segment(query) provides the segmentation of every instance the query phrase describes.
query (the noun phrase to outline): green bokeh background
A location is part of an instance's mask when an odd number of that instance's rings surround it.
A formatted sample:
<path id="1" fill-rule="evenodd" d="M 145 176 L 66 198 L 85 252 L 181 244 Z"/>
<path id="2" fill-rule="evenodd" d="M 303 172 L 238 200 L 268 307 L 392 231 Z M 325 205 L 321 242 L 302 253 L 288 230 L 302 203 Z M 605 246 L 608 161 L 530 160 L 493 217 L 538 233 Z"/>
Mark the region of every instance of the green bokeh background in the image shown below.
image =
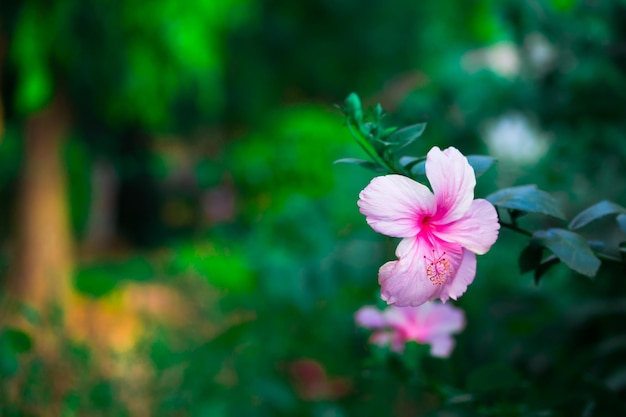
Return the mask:
<path id="1" fill-rule="evenodd" d="M 424 135 L 405 152 L 421 157 L 433 146 L 455 146 L 466 154 L 488 154 L 489 125 L 518 114 L 550 147 L 529 162 L 504 157 L 478 180 L 476 195 L 482 197 L 504 186 L 533 183 L 556 196 L 569 218 L 603 198 L 626 206 L 626 2 L 616 0 L 458 1 L 257 0 L 121 1 L 85 0 L 24 0 L 0 5 L 1 64 L 4 131 L 0 145 L 0 279 L 7 275 L 13 259 L 14 223 L 24 157 L 23 126 L 61 90 L 69 103 L 73 123 L 62 154 L 68 180 L 69 214 L 77 255 L 73 286 L 86 300 L 117 301 L 127 288 L 165 288 L 183 304 L 157 304 L 158 315 L 138 308 L 142 330 L 129 348 L 121 350 L 68 337 L 62 344 L 63 359 L 73 371 L 68 388 L 58 397 L 51 389 L 55 376 L 34 352 L 35 334 L 8 327 L 0 338 L 0 416 L 38 415 L 53 406 L 61 415 L 242 416 L 597 416 L 626 414 L 625 272 L 621 266 L 604 266 L 594 281 L 556 265 L 538 285 L 517 270 L 517 259 L 527 240 L 504 229 L 491 252 L 479 258 L 476 280 L 456 304 L 465 310 L 468 324 L 449 360 L 428 358 L 417 346 L 398 356 L 367 346 L 367 333 L 354 327 L 353 313 L 364 304 L 381 304 L 376 276 L 378 267 L 393 256 L 395 243 L 368 228 L 356 205 L 359 192 L 375 174 L 354 166 L 332 163 L 339 157 L 365 157 L 346 129 L 339 106 L 350 92 L 357 91 L 367 107 L 379 102 L 388 110 L 389 124 L 429 123 Z M 92 204 L 101 184 L 92 179 L 104 166 L 114 180 L 109 239 L 98 250 L 82 250 L 92 244 Z M 326 374 L 297 373 L 293 364 L 303 359 L 316 361 Z M 585 231 L 591 236 L 605 236 L 616 227 L 602 221 Z M 124 327 L 129 315 L 114 309 L 113 328 Z M 545 218 L 529 218 L 526 225 L 547 226 Z M 129 372 L 106 372 L 111 362 Z M 500 70 L 498 64 L 515 62 L 513 71 Z M 490 58 L 503 45 L 508 57 Z"/>

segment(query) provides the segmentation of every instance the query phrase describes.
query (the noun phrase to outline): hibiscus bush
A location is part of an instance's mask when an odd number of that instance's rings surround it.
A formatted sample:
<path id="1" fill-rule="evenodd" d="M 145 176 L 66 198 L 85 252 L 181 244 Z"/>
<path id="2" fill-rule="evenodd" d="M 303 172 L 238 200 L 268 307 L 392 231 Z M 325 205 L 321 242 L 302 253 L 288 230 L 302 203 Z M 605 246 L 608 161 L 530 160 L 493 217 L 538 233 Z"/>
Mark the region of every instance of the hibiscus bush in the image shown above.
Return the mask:
<path id="1" fill-rule="evenodd" d="M 355 164 L 378 173 L 359 195 L 358 207 L 374 231 L 400 240 L 394 253 L 397 259 L 386 262 L 379 269 L 380 298 L 388 305 L 382 312 L 373 306 L 364 306 L 355 313 L 355 324 L 374 331 L 368 339 L 375 349 L 385 349 L 387 360 L 399 355 L 406 372 L 419 384 L 414 393 L 437 393 L 441 402 L 436 409 L 446 409 L 454 415 L 567 415 L 610 415 L 623 412 L 622 369 L 609 371 L 610 380 L 593 372 L 604 367 L 598 362 L 581 377 L 568 382 L 576 396 L 543 396 L 536 393 L 548 387 L 543 380 L 545 369 L 537 369 L 530 363 L 493 362 L 466 375 L 465 389 L 448 385 L 419 365 L 427 354 L 425 350 L 405 350 L 408 345 L 430 344 L 430 357 L 449 358 L 456 343 L 451 334 L 461 332 L 466 325 L 463 311 L 449 304 L 465 293 L 479 271 L 475 254 L 486 254 L 504 230 L 520 235 L 527 241 L 520 248 L 517 261 L 520 273 L 532 272 L 535 285 L 555 265 L 562 264 L 575 274 L 595 278 L 604 262 L 604 271 L 626 271 L 626 208 L 614 202 L 603 200 L 583 210 L 567 222 L 557 200 L 533 184 L 499 189 L 483 198 L 475 198 L 476 177 L 486 172 L 496 162 L 493 157 L 485 155 L 464 155 L 453 146 L 443 150 L 435 146 L 424 156 L 407 154 L 405 148 L 420 139 L 425 129 L 424 123 L 399 128 L 385 125 L 381 105 L 364 113 L 359 97 L 353 93 L 347 98 L 343 108 L 348 129 L 370 159 L 343 158 L 336 162 Z M 588 224 L 607 218 L 612 221 L 604 230 L 605 238 L 591 240 L 578 232 Z M 541 355 L 548 349 L 563 348 L 537 343 L 524 354 Z M 596 350 L 607 348 L 620 339 L 609 336 Z M 525 308 L 540 307 L 545 301 L 527 300 Z M 552 365 L 555 376 L 562 372 L 556 361 Z M 540 335 L 546 323 L 540 323 L 535 330 Z M 567 343 L 568 338 L 550 341 L 556 344 Z M 610 244 L 608 236 L 621 235 Z M 536 215 L 522 225 L 523 217 Z"/>

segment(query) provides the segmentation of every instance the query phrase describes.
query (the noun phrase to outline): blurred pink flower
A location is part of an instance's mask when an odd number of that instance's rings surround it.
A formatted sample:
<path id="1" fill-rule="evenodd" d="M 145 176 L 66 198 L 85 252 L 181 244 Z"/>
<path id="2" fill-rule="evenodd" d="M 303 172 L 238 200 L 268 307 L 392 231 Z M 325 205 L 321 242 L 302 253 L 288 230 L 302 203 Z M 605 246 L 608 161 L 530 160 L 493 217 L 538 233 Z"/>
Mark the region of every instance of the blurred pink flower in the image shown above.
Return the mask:
<path id="1" fill-rule="evenodd" d="M 476 254 L 485 254 L 498 237 L 499 224 L 496 210 L 491 203 L 483 199 L 474 199 L 475 175 L 465 156 L 452 146 L 443 151 L 434 146 L 428 153 L 426 161 L 426 175 L 434 192 L 432 192 L 424 185 L 402 175 L 387 175 L 374 178 L 360 194 L 358 204 L 368 223 L 375 231 L 393 237 L 403 238 L 396 250 L 398 260 L 385 263 L 379 270 L 379 282 L 381 286 L 381 297 L 389 304 L 400 306 L 416 306 L 438 298 L 445 302 L 448 298 L 456 299 L 464 293 L 476 274 Z"/>
<path id="2" fill-rule="evenodd" d="M 465 319 L 463 311 L 449 304 L 434 303 L 434 302 L 415 307 L 401 307 L 391 306 L 382 312 L 374 307 L 370 306 L 363 307 L 355 313 L 355 320 L 358 325 L 370 329 L 376 330 L 370 338 L 370 342 L 382 346 L 389 345 L 393 351 L 401 352 L 407 342 L 412 341 L 422 344 L 430 344 L 432 356 L 444 358 L 450 356 L 455 344 L 451 334 L 460 332 L 465 327 Z"/>

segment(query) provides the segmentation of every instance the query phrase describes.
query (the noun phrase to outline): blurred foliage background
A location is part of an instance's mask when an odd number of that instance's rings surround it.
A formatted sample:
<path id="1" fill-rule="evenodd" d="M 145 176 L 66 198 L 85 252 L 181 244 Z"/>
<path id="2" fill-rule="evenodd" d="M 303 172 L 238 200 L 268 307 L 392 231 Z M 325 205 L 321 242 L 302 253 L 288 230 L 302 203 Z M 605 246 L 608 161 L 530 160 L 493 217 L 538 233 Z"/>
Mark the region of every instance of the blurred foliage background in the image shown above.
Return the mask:
<path id="1" fill-rule="evenodd" d="M 496 156 L 500 163 L 478 179 L 478 197 L 505 186 L 533 183 L 557 197 L 570 217 L 603 198 L 626 206 L 626 2 L 618 0 L 454 1 L 259 0 L 119 1 L 83 0 L 21 0 L 0 5 L 1 140 L 0 145 L 0 326 L 0 415 L 241 416 L 446 416 L 614 416 L 626 413 L 626 286 L 623 267 L 604 266 L 594 282 L 557 265 L 536 286 L 531 276 L 516 272 L 517 258 L 526 240 L 504 230 L 491 252 L 479 258 L 477 279 L 457 305 L 465 310 L 468 322 L 451 359 L 414 358 L 415 352 L 390 356 L 367 345 L 367 334 L 355 328 L 352 314 L 363 305 L 378 303 L 377 268 L 393 255 L 394 244 L 370 230 L 356 207 L 357 195 L 373 175 L 354 166 L 332 165 L 336 158 L 362 156 L 334 105 L 356 90 L 369 106 L 381 102 L 392 125 L 428 122 L 427 131 L 406 153 L 423 156 L 433 145 Z M 590 237 L 624 241 L 601 221 L 586 229 Z"/>

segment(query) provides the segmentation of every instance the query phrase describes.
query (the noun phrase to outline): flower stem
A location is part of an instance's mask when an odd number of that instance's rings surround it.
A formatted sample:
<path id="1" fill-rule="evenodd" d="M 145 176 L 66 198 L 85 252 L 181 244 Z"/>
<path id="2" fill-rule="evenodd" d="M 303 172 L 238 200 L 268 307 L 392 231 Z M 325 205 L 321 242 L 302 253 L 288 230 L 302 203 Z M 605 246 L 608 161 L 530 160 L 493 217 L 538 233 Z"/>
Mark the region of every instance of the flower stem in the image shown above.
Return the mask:
<path id="1" fill-rule="evenodd" d="M 389 164 L 382 158 L 378 154 L 371 144 L 366 140 L 362 138 L 360 134 L 357 134 L 353 128 L 350 120 L 347 120 L 347 126 L 351 134 L 356 141 L 372 160 L 381 166 L 390 169 Z"/>
<path id="2" fill-rule="evenodd" d="M 526 230 L 525 230 L 514 224 L 503 222 L 505 221 L 500 220 L 500 222 L 501 226 L 517 232 L 526 236 L 531 237 L 532 237 L 532 233 Z"/>
<path id="3" fill-rule="evenodd" d="M 606 261 L 621 263 L 623 262 L 623 260 L 619 258 L 603 253 L 598 252 L 594 252 L 595 255 L 600 259 Z"/>

